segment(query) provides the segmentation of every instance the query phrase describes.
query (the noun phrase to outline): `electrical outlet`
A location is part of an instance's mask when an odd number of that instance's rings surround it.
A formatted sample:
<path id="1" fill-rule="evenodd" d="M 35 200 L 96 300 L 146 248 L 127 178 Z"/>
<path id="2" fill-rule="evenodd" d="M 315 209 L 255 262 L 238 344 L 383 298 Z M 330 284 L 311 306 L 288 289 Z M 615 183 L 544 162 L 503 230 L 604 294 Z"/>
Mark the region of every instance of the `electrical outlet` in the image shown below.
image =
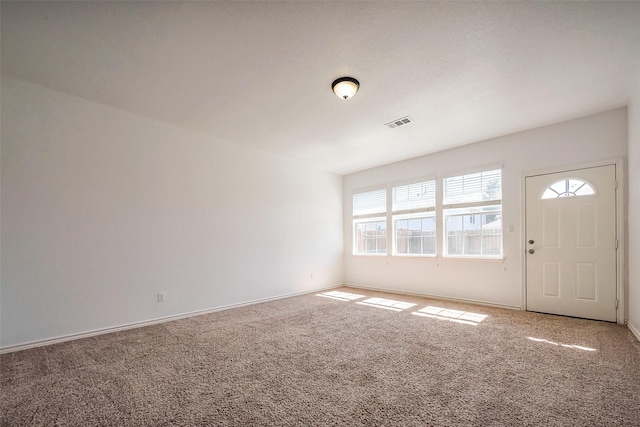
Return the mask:
<path id="1" fill-rule="evenodd" d="M 159 292 L 157 295 L 157 302 L 165 302 L 166 298 L 166 296 L 165 292 Z"/>

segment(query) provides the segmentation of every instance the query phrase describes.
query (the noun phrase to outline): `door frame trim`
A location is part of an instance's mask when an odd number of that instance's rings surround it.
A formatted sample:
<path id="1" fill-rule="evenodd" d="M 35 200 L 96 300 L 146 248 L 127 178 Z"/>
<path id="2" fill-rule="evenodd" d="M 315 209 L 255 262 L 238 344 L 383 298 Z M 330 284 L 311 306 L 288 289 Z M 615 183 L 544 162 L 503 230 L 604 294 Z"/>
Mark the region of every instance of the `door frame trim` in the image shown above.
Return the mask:
<path id="1" fill-rule="evenodd" d="M 616 311 L 617 324 L 626 324 L 627 320 L 626 296 L 627 292 L 628 275 L 626 263 L 626 225 L 627 217 L 625 208 L 626 204 L 626 169 L 622 158 L 576 164 L 524 171 L 521 174 L 521 189 L 520 200 L 521 204 L 520 233 L 521 288 L 521 309 L 526 312 L 526 288 L 527 284 L 526 261 L 526 178 L 535 176 L 572 171 L 572 170 L 592 168 L 611 165 L 615 165 L 615 173 L 617 184 L 617 188 L 615 192 L 616 204 L 616 237 L 618 241 L 618 248 L 616 252 L 616 294 L 618 302 L 618 307 Z"/>

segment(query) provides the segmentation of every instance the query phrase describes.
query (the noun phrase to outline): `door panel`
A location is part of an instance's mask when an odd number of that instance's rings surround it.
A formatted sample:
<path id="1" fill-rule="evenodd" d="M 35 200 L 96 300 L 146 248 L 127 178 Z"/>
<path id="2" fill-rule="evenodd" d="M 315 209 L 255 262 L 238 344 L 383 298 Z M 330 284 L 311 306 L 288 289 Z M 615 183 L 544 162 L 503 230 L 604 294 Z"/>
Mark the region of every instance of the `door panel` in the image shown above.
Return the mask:
<path id="1" fill-rule="evenodd" d="M 527 177 L 525 182 L 526 212 L 526 310 L 602 320 L 616 321 L 616 206 L 615 165 Z"/>

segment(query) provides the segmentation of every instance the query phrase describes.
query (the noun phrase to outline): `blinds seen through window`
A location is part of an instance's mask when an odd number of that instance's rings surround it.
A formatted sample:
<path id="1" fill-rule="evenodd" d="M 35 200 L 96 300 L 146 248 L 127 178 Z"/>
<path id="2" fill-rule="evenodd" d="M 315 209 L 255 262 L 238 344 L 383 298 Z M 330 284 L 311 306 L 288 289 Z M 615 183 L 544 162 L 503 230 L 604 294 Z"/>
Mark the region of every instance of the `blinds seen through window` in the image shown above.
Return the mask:
<path id="1" fill-rule="evenodd" d="M 359 217 L 368 216 L 370 217 L 378 215 L 385 215 L 386 211 L 386 189 L 376 190 L 353 194 L 353 217 Z"/>
<path id="2" fill-rule="evenodd" d="M 444 181 L 444 186 L 443 205 L 449 205 L 464 204 L 482 202 L 497 201 L 501 201 L 501 169 L 488 171 L 447 178 Z"/>
<path id="3" fill-rule="evenodd" d="M 436 197 L 436 185 L 435 180 L 427 181 L 394 187 L 392 194 L 393 198 L 392 203 L 392 209 L 394 213 L 405 213 L 431 211 L 435 209 Z"/>

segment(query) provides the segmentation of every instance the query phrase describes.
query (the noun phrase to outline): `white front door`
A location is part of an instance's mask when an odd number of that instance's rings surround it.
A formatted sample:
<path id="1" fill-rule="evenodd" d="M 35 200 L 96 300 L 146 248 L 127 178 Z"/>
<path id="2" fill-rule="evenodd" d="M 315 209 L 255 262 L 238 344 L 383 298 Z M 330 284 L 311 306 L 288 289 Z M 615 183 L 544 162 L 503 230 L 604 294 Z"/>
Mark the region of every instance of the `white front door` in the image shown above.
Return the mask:
<path id="1" fill-rule="evenodd" d="M 616 234 L 616 174 L 615 165 L 604 166 L 526 177 L 525 191 L 526 205 L 526 309 L 532 311 L 616 322 L 617 289 L 616 282 L 617 249 Z"/>

